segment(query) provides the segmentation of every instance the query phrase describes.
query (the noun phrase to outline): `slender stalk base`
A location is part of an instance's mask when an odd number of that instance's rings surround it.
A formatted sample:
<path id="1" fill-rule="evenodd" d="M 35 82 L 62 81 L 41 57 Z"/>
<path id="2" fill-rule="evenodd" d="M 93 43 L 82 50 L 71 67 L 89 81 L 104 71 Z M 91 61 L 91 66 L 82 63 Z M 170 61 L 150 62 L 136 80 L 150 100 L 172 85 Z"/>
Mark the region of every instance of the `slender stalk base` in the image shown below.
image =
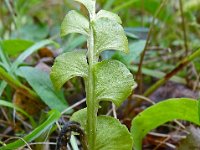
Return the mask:
<path id="1" fill-rule="evenodd" d="M 95 95 L 95 81 L 93 72 L 93 68 L 96 63 L 97 63 L 98 59 L 95 54 L 94 43 L 94 33 L 91 23 L 92 25 L 93 20 L 95 20 L 96 14 L 94 9 L 90 15 L 90 29 L 89 36 L 87 44 L 88 44 L 88 58 L 89 66 L 87 84 L 86 94 L 87 98 L 86 100 L 87 106 L 87 124 L 88 146 L 89 150 L 95 150 L 96 135 L 96 131 L 97 117 L 98 106 Z M 92 0 L 94 5 L 93 9 L 94 7 L 95 9 L 96 0 Z"/>
<path id="2" fill-rule="evenodd" d="M 89 68 L 88 73 L 87 88 L 87 92 L 86 90 L 87 96 L 86 94 L 87 98 L 87 124 L 88 130 L 87 128 L 88 138 L 88 142 L 89 150 L 93 150 L 95 149 L 96 133 L 97 115 L 98 107 L 96 102 L 95 93 L 95 87 L 94 82 L 95 84 L 93 72 L 93 67 L 97 61 L 94 54 L 94 39 L 93 30 L 91 26 L 90 28 L 90 36 L 88 40 L 88 54 Z"/>

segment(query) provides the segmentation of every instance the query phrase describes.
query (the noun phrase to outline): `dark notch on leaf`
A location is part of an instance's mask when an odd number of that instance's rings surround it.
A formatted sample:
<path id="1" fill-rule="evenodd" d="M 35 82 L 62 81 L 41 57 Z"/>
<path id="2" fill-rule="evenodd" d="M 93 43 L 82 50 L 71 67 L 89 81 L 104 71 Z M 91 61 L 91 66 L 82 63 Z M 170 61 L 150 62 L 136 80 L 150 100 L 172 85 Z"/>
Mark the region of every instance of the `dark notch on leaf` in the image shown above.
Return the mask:
<path id="1" fill-rule="evenodd" d="M 72 121 L 70 121 L 65 124 L 64 125 L 61 131 L 57 140 L 56 150 L 67 150 L 68 148 L 67 149 L 67 145 L 69 142 L 71 137 L 71 133 L 72 131 L 78 133 L 79 133 L 80 138 L 83 149 L 84 150 L 88 150 L 87 146 L 86 137 L 84 132 L 81 128 L 80 124 L 76 122 Z"/>

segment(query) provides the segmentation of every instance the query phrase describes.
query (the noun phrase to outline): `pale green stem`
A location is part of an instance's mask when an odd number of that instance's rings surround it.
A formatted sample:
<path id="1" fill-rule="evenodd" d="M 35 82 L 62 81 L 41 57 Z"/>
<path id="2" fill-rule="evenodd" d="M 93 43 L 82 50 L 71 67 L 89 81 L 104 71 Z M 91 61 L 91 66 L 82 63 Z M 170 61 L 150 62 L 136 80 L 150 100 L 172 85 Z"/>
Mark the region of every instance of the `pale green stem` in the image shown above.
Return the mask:
<path id="1" fill-rule="evenodd" d="M 94 41 L 92 28 L 91 27 L 90 36 L 90 37 L 88 41 L 88 46 L 89 54 L 88 52 L 89 68 L 89 73 L 87 83 L 87 113 L 88 133 L 88 139 L 89 149 L 92 150 L 94 149 L 96 136 L 96 131 L 97 113 L 97 109 L 95 101 L 94 88 L 94 78 L 93 73 L 94 57 L 94 53 L 93 55 L 94 49 Z"/>
<path id="2" fill-rule="evenodd" d="M 95 15 L 95 10 L 94 10 L 90 17 L 90 30 L 88 42 L 88 52 L 89 70 L 87 84 L 87 90 L 86 88 L 87 98 L 87 124 L 88 142 L 89 150 L 95 150 L 96 132 L 97 116 L 98 106 L 96 102 L 95 93 L 95 89 L 94 82 L 95 84 L 93 73 L 93 67 L 96 62 L 97 62 L 97 59 L 94 53 L 94 36 L 93 29 L 91 25 L 93 20 L 94 20 L 96 13 Z"/>

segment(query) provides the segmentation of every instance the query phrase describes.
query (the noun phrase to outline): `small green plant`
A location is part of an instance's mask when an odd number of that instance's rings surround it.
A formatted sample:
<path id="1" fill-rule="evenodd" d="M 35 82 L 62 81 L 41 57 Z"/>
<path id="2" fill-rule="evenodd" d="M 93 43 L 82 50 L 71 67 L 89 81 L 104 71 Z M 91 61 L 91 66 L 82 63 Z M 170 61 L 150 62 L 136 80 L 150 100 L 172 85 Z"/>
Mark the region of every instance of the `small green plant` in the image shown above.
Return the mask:
<path id="1" fill-rule="evenodd" d="M 123 150 L 130 150 L 134 147 L 135 150 L 141 150 L 143 137 L 152 129 L 168 121 L 175 119 L 181 119 L 190 121 L 199 125 L 197 109 L 191 109 L 197 106 L 197 102 L 189 99 L 172 99 L 156 105 L 146 110 L 136 117 L 132 122 L 131 133 L 129 133 L 128 129 L 115 118 L 107 116 L 98 116 L 97 113 L 100 106 L 99 101 L 110 101 L 118 106 L 130 95 L 133 89 L 136 84 L 133 79 L 132 75 L 126 67 L 125 65 L 118 61 L 114 60 L 105 60 L 101 62 L 99 60 L 99 56 L 102 51 L 111 49 L 121 51 L 127 53 L 129 52 L 127 38 L 121 25 L 121 20 L 119 16 L 111 12 L 100 10 L 97 14 L 95 8 L 96 0 L 74 0 L 79 2 L 87 8 L 89 14 L 87 17 L 74 10 L 70 11 L 65 17 L 61 27 L 61 37 L 71 33 L 79 33 L 85 35 L 87 38 L 87 52 L 82 50 L 77 50 L 65 53 L 56 58 L 50 76 L 53 83 L 56 89 L 60 89 L 66 81 L 74 77 L 79 76 L 84 78 L 86 89 L 86 100 L 87 108 L 80 110 L 72 115 L 71 120 L 74 121 L 79 122 L 87 135 L 88 149 L 91 150 L 114 150 L 118 149 Z M 164 110 L 164 111 L 160 116 L 160 111 Z M 189 114 L 189 113 L 193 112 L 193 116 Z M 170 106 L 171 110 L 167 111 Z M 179 110 L 175 111 L 178 106 Z M 187 111 L 188 114 L 182 113 Z M 153 117 L 156 120 L 152 120 Z"/>
<path id="2" fill-rule="evenodd" d="M 52 81 L 56 89 L 60 89 L 66 81 L 76 76 L 83 77 L 85 82 L 87 97 L 87 108 L 77 111 L 71 116 L 70 121 L 63 125 L 61 133 L 58 137 L 57 148 L 61 145 L 66 148 L 71 132 L 75 131 L 81 137 L 80 141 L 84 150 L 142 150 L 142 141 L 148 132 L 157 127 L 167 122 L 176 119 L 186 120 L 200 126 L 200 101 L 187 98 L 180 98 L 165 100 L 148 108 L 136 116 L 132 121 L 132 125 L 130 131 L 116 119 L 108 116 L 97 115 L 100 107 L 100 101 L 110 101 L 119 107 L 136 85 L 131 74 L 124 64 L 126 64 L 130 70 L 134 71 L 138 70 L 137 66 L 132 66 L 132 62 L 136 62 L 142 51 L 144 54 L 147 49 L 146 45 L 149 43 L 149 38 L 135 42 L 135 39 L 140 39 L 140 37 L 135 35 L 135 31 L 140 32 L 144 35 L 149 31 L 145 29 L 139 29 L 131 27 L 132 24 L 138 24 L 138 18 L 134 22 L 131 18 L 131 14 L 126 13 L 131 10 L 125 8 L 132 6 L 139 9 L 144 5 L 145 14 L 141 13 L 140 17 L 145 18 L 154 13 L 154 9 L 158 7 L 157 12 L 167 4 L 167 0 L 163 0 L 159 7 L 160 1 L 150 0 L 144 4 L 140 1 L 135 1 L 129 0 L 125 2 L 112 0 L 104 2 L 100 0 L 99 7 L 107 8 L 113 8 L 113 12 L 120 12 L 120 14 L 125 14 L 126 23 L 130 28 L 125 29 L 130 39 L 134 39 L 133 43 L 129 43 L 131 52 L 128 56 L 128 41 L 124 33 L 119 16 L 113 13 L 103 10 L 96 13 L 95 8 L 96 0 L 75 0 L 85 6 L 89 14 L 82 15 L 77 11 L 70 11 L 66 16 L 61 27 L 61 35 L 64 36 L 70 33 L 75 33 L 84 34 L 78 37 L 71 34 L 69 39 L 73 42 L 66 42 L 67 46 L 63 50 L 63 52 L 69 51 L 81 44 L 87 39 L 87 51 L 83 50 L 77 50 L 65 53 L 58 57 L 52 69 L 51 76 Z M 50 44 L 58 45 L 53 41 L 49 40 L 45 40 L 35 43 L 31 40 L 37 41 L 47 36 L 47 24 L 43 27 L 41 20 L 46 17 L 42 16 L 36 12 L 34 16 L 26 16 L 26 11 L 21 11 L 21 5 L 24 0 L 20 0 L 13 4 L 13 10 L 11 9 L 9 1 L 5 0 L 7 6 L 10 13 L 3 8 L 3 26 L 2 39 L 0 39 L 0 108 L 5 107 L 13 109 L 21 113 L 29 119 L 24 122 L 29 121 L 33 128 L 22 138 L 20 134 L 24 135 L 24 131 L 18 132 L 15 136 L 19 135 L 18 139 L 14 141 L 9 141 L 9 139 L 1 138 L 0 143 L 0 150 L 9 150 L 31 148 L 39 150 L 44 148 L 38 142 L 44 141 L 46 147 L 46 140 L 56 129 L 55 122 L 57 122 L 64 113 L 70 110 L 63 96 L 63 91 L 56 91 L 53 86 L 47 73 L 32 67 L 27 67 L 24 61 L 26 58 L 43 47 Z M 155 39 L 152 44 L 164 47 L 172 47 L 180 48 L 182 42 L 179 35 L 175 35 L 167 30 L 160 30 L 164 24 L 167 26 L 171 24 L 170 30 L 174 27 L 179 13 L 174 16 L 175 11 L 172 6 L 171 9 L 162 9 L 163 13 L 155 13 L 154 17 L 159 23 L 155 27 L 153 20 L 149 30 L 159 31 L 159 34 L 154 33 L 157 38 L 164 34 L 166 38 Z M 139 65 L 144 69 L 140 72 L 160 79 L 145 92 L 142 96 L 148 96 L 164 83 L 173 77 L 186 66 L 200 56 L 200 47 L 197 50 L 188 55 L 170 72 L 163 77 L 161 72 L 146 68 L 143 68 L 147 65 Z M 33 101 L 43 101 L 50 109 L 48 114 L 34 117 L 12 102 L 12 94 L 13 88 Z M 111 58 L 122 61 L 110 60 L 105 60 L 100 63 L 99 57 L 101 52 L 108 49 L 119 50 Z M 21 24 L 19 20 L 22 16 L 27 17 L 27 24 L 33 17 L 36 22 L 33 21 L 28 28 L 22 28 L 26 23 Z M 189 13 L 196 18 L 191 12 L 192 5 L 199 6 L 193 1 L 184 4 L 190 7 L 185 8 L 184 13 Z M 193 19 L 191 27 L 194 33 L 198 27 L 195 19 Z M 78 147 L 72 135 L 70 142 L 73 148 L 77 150 Z M 141 19 L 143 24 L 150 24 L 148 19 Z M 11 28 L 6 25 L 14 24 L 10 22 L 14 22 L 17 28 Z M 32 4 L 39 0 L 35 0 L 24 7 L 33 7 Z M 25 80 L 28 82 L 30 87 L 22 84 Z M 5 120 L 11 120 L 12 115 L 8 115 Z M 13 17 L 13 21 L 8 16 L 16 12 Z M 176 80 L 183 81 L 183 78 L 173 78 Z M 23 39 L 12 39 L 17 36 L 18 38 L 23 37 Z M 196 47 L 194 42 L 194 47 L 189 45 L 189 49 Z M 189 40 L 190 35 L 195 36 L 191 33 L 187 35 Z M 187 47 L 187 40 L 185 40 L 185 47 Z M 184 23 L 184 16 L 182 15 L 183 25 Z M 71 6 L 70 2 L 66 2 L 69 6 Z M 177 43 L 178 40 L 179 45 L 169 43 Z M 165 70 L 161 68 L 155 68 L 164 71 Z M 53 14 L 57 16 L 56 10 Z M 152 36 L 150 31 L 148 37 Z M 8 39 L 9 32 L 11 37 Z M 37 27 L 32 29 L 33 25 Z M 172 3 L 173 6 L 178 4 Z M 8 125 L 13 122 L 9 121 Z M 65 46 L 64 42 L 61 46 Z M 198 61 L 194 64 L 198 65 Z M 156 63 L 152 66 L 157 66 Z M 32 144 L 37 145 L 32 147 Z"/>
<path id="3" fill-rule="evenodd" d="M 89 18 L 85 17 L 75 10 L 68 12 L 61 26 L 61 36 L 64 36 L 70 33 L 79 33 L 85 35 L 87 38 L 87 52 L 79 50 L 68 52 L 57 57 L 50 76 L 53 83 L 58 90 L 66 81 L 76 76 L 80 76 L 84 78 L 86 89 L 87 108 L 74 114 L 71 119 L 80 122 L 85 129 L 88 141 L 88 147 L 90 150 L 101 149 L 125 149 L 127 150 L 132 148 L 132 138 L 126 127 L 120 124 L 119 120 L 106 116 L 97 116 L 100 101 L 110 101 L 119 106 L 131 93 L 135 84 L 133 77 L 125 65 L 118 61 L 114 60 L 105 60 L 99 63 L 99 56 L 102 51 L 110 49 L 117 50 L 127 53 L 129 52 L 127 38 L 121 25 L 121 20 L 119 16 L 111 12 L 100 10 L 97 14 L 95 8 L 96 0 L 74 0 L 83 4 L 88 10 Z M 84 114 L 86 118 L 82 118 Z M 83 123 L 79 121 L 83 119 Z"/>

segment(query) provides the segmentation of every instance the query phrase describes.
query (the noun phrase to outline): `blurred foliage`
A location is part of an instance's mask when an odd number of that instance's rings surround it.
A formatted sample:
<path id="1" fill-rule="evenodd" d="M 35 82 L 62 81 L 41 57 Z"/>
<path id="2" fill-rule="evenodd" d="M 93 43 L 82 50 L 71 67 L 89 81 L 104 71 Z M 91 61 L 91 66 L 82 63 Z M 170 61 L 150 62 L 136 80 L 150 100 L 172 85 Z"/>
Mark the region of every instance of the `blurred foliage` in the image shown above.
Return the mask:
<path id="1" fill-rule="evenodd" d="M 60 36 L 60 26 L 63 19 L 67 12 L 72 9 L 76 9 L 85 12 L 83 7 L 71 0 L 0 0 L 0 67 L 4 68 L 12 77 L 21 83 L 26 85 L 29 77 L 31 76 L 31 72 L 27 72 L 27 77 L 23 79 L 11 69 L 16 60 L 18 61 L 15 69 L 21 66 L 28 65 L 35 66 L 41 63 L 40 59 L 44 59 L 40 56 L 41 47 L 45 47 L 47 52 L 52 53 L 51 61 L 46 63 L 49 70 L 53 60 L 58 54 L 80 48 L 81 49 L 86 49 L 86 37 L 77 34 L 73 34 L 62 38 Z M 157 78 L 162 78 L 167 73 L 174 69 L 182 59 L 186 57 L 185 45 L 188 45 L 188 56 L 200 47 L 200 0 L 182 0 L 183 4 L 183 12 L 185 23 L 182 22 L 179 0 L 168 0 L 167 3 L 156 18 L 155 22 L 147 49 L 143 64 L 143 74 L 147 75 L 144 80 L 148 84 L 153 84 L 154 78 L 149 81 L 150 77 Z M 119 60 L 128 66 L 135 76 L 138 69 L 138 65 L 140 60 L 140 56 L 145 46 L 150 27 L 156 11 L 160 6 L 163 0 L 98 0 L 97 10 L 104 9 L 117 13 L 122 19 L 126 34 L 129 39 L 129 46 L 130 52 L 127 56 L 120 52 L 106 51 L 102 53 L 101 59 L 106 59 L 110 58 Z M 38 87 L 43 88 L 51 92 L 51 97 L 59 93 L 63 96 L 54 99 L 64 100 L 64 96 L 68 100 L 67 105 L 71 103 L 70 99 L 76 100 L 84 98 L 84 82 L 80 79 L 73 79 L 65 85 L 62 91 L 54 91 L 49 83 L 46 85 L 41 82 L 36 83 L 41 76 L 39 74 L 43 74 L 46 72 L 36 73 L 37 76 L 33 76 L 31 80 L 33 90 L 39 95 L 37 91 Z M 191 63 L 188 68 L 179 72 L 172 80 L 181 83 L 186 84 L 186 78 L 196 83 L 192 89 L 200 88 L 199 80 L 200 78 L 200 56 Z M 10 104 L 13 99 L 12 95 L 15 95 L 11 87 L 0 80 L 0 98 L 7 99 Z M 46 121 L 38 127 L 43 129 L 43 125 L 51 126 L 59 117 L 55 111 L 52 121 Z M 53 40 L 60 44 L 60 48 L 49 47 L 55 51 L 50 51 L 46 46 L 50 44 L 46 39 Z M 38 138 L 39 134 L 36 128 L 30 135 L 32 139 Z M 183 25 L 185 26 L 187 41 L 184 40 L 184 34 Z M 50 99 L 47 97 L 42 97 L 43 101 L 50 104 L 46 99 Z M 42 80 L 49 80 L 44 74 Z M 12 112 L 9 110 L 9 118 L 12 118 Z M 29 58 L 34 52 L 35 56 Z M 54 108 L 52 103 L 49 107 Z M 37 120 L 42 117 L 36 116 Z M 0 127 L 0 132 L 4 129 Z M 25 56 L 20 56 L 20 54 Z"/>
<path id="2" fill-rule="evenodd" d="M 59 52 L 65 52 L 70 51 L 76 48 L 86 48 L 86 38 L 77 34 L 73 34 L 63 38 L 60 38 L 60 24 L 67 12 L 72 9 L 84 10 L 80 5 L 72 0 L 28 0 L 0 0 L 0 36 L 3 41 L 3 45 L 6 50 L 8 55 L 11 53 L 18 54 L 23 51 L 33 42 L 37 42 L 49 38 L 58 42 L 61 47 Z M 179 1 L 172 1 L 168 0 L 166 4 L 157 17 L 155 21 L 155 25 L 151 34 L 147 53 L 144 60 L 143 67 L 152 70 L 157 70 L 165 73 L 171 71 L 181 59 L 185 57 L 185 45 Z M 117 59 L 128 65 L 138 64 L 140 59 L 140 55 L 145 45 L 148 32 L 154 16 L 162 1 L 163 0 L 129 0 L 125 1 L 117 0 L 98 0 L 97 10 L 101 8 L 115 12 L 122 18 L 123 24 L 126 33 L 129 38 L 129 42 L 130 54 L 127 56 L 119 52 L 115 53 L 112 51 L 104 52 L 102 55 L 102 59 L 112 58 Z M 200 45 L 200 0 L 182 0 L 187 40 L 188 49 L 190 54 L 196 50 Z M 193 66 L 197 73 L 200 71 L 200 57 L 193 62 Z M 182 70 L 178 75 L 185 78 L 189 71 L 190 70 Z M 197 77 L 193 73 L 191 79 L 196 79 Z M 25 44 L 18 44 L 22 42 Z"/>
<path id="3" fill-rule="evenodd" d="M 0 37 L 7 49 L 9 47 L 8 54 L 12 52 L 18 54 L 24 50 L 26 46 L 33 42 L 37 42 L 49 38 L 58 42 L 61 46 L 60 50 L 63 52 L 70 51 L 76 48 L 86 48 L 85 42 L 86 42 L 85 37 L 75 34 L 62 38 L 60 38 L 60 25 L 62 20 L 67 12 L 72 9 L 78 9 L 84 12 L 84 9 L 77 3 L 72 0 L 24 0 L 0 0 Z M 169 72 L 174 68 L 181 59 L 185 57 L 185 45 L 183 27 L 180 8 L 179 1 L 172 1 L 168 0 L 167 3 L 156 18 L 155 25 L 153 29 L 149 43 L 148 50 L 145 56 L 143 67 L 147 68 L 151 70 L 156 70 L 164 72 Z M 144 47 L 149 29 L 156 11 L 159 7 L 162 1 L 163 0 L 129 0 L 125 1 L 117 0 L 98 0 L 97 10 L 101 8 L 115 12 L 122 18 L 126 33 L 129 38 L 129 47 L 131 52 L 128 56 L 124 57 L 124 54 L 118 52 L 116 53 L 110 51 L 102 54 L 102 59 L 112 58 L 120 60 L 127 65 L 132 64 L 138 64 L 140 59 L 140 55 Z M 186 31 L 188 50 L 190 54 L 196 50 L 200 45 L 200 0 L 182 0 L 185 23 L 184 23 Z M 192 63 L 197 73 L 200 71 L 199 58 Z M 183 70 L 178 75 L 184 78 L 188 74 L 189 70 Z M 16 44 L 15 40 L 21 41 L 26 40 L 26 44 L 20 47 Z M 192 79 L 196 78 L 192 73 Z"/>
<path id="4" fill-rule="evenodd" d="M 66 13 L 70 9 L 75 8 L 79 9 L 79 6 L 71 0 L 56 0 L 58 1 L 50 0 L 17 0 L 13 1 L 5 0 L 1 2 L 1 10 L 0 16 L 1 20 L 0 31 L 2 39 L 18 38 L 22 38 L 28 40 L 38 41 L 45 38 L 50 37 L 59 38 L 58 35 L 61 21 Z M 124 26 L 131 28 L 142 27 L 149 27 L 151 23 L 153 15 L 160 4 L 162 0 L 129 0 L 125 1 L 115 0 L 99 0 L 98 8 L 105 8 L 118 13 L 124 22 Z M 178 1 L 168 1 L 167 5 L 162 11 L 156 21 L 156 26 L 154 29 L 152 39 L 152 45 L 157 45 L 161 47 L 175 47 L 180 49 L 183 45 L 183 36 L 182 32 L 181 23 L 180 13 Z M 184 11 L 185 17 L 188 36 L 188 42 L 190 49 L 194 49 L 198 47 L 200 32 L 199 27 L 200 29 L 200 11 L 199 13 L 200 1 L 198 0 L 189 0 L 191 1 L 184 0 Z M 12 10 L 9 10 L 6 1 L 10 4 Z"/>

